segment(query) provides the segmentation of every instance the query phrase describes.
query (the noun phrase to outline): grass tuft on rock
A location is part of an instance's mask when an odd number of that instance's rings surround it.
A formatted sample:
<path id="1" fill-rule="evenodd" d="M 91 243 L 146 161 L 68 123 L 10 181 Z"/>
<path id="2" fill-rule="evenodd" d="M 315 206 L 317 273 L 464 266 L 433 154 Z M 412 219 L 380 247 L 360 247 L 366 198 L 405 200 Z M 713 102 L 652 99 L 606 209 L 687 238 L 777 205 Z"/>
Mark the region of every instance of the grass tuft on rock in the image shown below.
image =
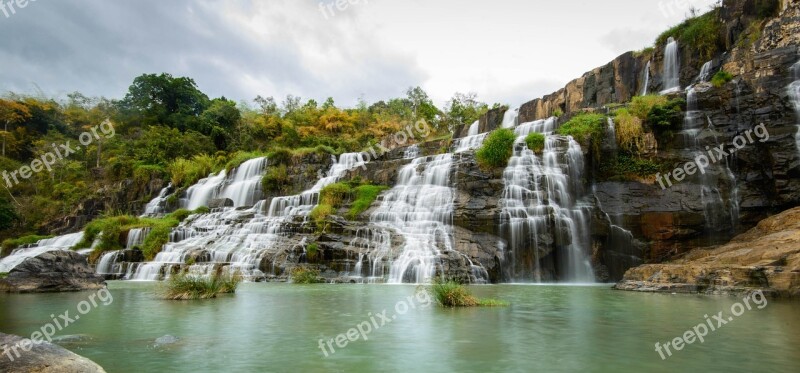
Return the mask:
<path id="1" fill-rule="evenodd" d="M 431 287 L 431 291 L 437 303 L 444 307 L 473 307 L 477 306 L 488 307 L 497 307 L 508 306 L 509 302 L 493 299 L 479 299 L 471 294 L 465 286 L 453 281 L 435 281 Z"/>
<path id="2" fill-rule="evenodd" d="M 535 153 L 542 153 L 545 147 L 545 136 L 542 134 L 533 132 L 526 136 L 525 140 L 527 145 L 529 149 Z"/>
<path id="3" fill-rule="evenodd" d="M 197 276 L 189 274 L 179 274 L 173 275 L 170 279 L 163 283 L 160 294 L 163 299 L 172 300 L 192 300 L 216 298 L 220 294 L 229 294 L 234 293 L 241 282 L 243 278 L 237 273 L 229 275 L 218 274 L 210 277 L 204 276 Z"/>
<path id="4" fill-rule="evenodd" d="M 290 278 L 292 283 L 297 284 L 311 284 L 324 283 L 324 280 L 320 278 L 320 271 L 306 267 L 296 267 L 292 270 Z"/>

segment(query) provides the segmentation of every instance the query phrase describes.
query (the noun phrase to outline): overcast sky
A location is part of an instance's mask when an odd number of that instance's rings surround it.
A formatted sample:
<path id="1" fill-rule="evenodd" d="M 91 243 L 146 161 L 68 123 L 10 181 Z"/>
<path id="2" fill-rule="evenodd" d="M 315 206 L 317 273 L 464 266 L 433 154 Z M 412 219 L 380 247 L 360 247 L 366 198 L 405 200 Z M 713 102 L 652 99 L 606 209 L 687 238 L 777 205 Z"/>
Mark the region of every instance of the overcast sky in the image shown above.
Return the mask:
<path id="1" fill-rule="evenodd" d="M 47 95 L 61 97 L 76 90 L 90 96 L 123 97 L 133 79 L 144 73 L 169 73 L 193 78 L 207 95 L 248 101 L 258 95 L 275 97 L 280 102 L 288 93 L 321 101 L 331 95 L 339 105 L 352 106 L 360 96 L 369 102 L 403 95 L 407 87 L 421 85 L 440 106 L 455 92 L 476 92 L 482 101 L 517 105 L 553 91 L 592 68 L 603 65 L 621 53 L 651 45 L 657 34 L 684 19 L 689 9 L 681 6 L 689 3 L 705 11 L 715 0 L 543 0 L 358 0 L 343 10 L 326 8 L 330 0 L 40 0 L 30 0 L 27 6 L 8 16 L 0 9 L 0 92 L 36 93 L 39 88 Z"/>

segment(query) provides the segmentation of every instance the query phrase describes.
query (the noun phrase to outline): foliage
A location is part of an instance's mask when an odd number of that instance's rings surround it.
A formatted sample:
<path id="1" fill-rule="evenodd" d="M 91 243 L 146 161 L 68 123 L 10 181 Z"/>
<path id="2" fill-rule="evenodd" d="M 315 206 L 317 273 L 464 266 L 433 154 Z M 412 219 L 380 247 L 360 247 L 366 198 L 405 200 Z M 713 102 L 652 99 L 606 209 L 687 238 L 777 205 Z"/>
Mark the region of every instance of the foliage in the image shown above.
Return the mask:
<path id="1" fill-rule="evenodd" d="M 355 188 L 355 199 L 352 204 L 351 207 L 346 216 L 349 220 L 354 220 L 365 211 L 368 209 L 381 193 L 389 188 L 385 186 L 373 185 L 362 185 Z"/>
<path id="2" fill-rule="evenodd" d="M 491 299 L 479 299 L 474 296 L 462 285 L 453 281 L 448 281 L 436 280 L 431 287 L 431 291 L 437 303 L 444 307 L 464 307 L 485 306 L 489 307 L 500 306 L 508 306 L 507 302 Z"/>
<path id="3" fill-rule="evenodd" d="M 525 140 L 527 145 L 530 150 L 536 153 L 540 153 L 544 150 L 545 146 L 545 136 L 542 134 L 533 132 L 526 136 Z"/>
<path id="4" fill-rule="evenodd" d="M 639 117 L 634 115 L 627 109 L 619 109 L 616 113 L 615 118 L 617 143 L 620 148 L 629 153 L 634 154 L 638 153 L 642 144 L 644 132 L 642 121 Z"/>
<path id="5" fill-rule="evenodd" d="M 666 172 L 669 168 L 669 164 L 656 161 L 627 155 L 619 152 L 616 156 L 603 158 L 601 162 L 600 169 L 601 179 L 615 181 L 634 181 L 643 178 L 651 177 L 660 172 Z"/>
<path id="6" fill-rule="evenodd" d="M 311 259 L 315 258 L 317 254 L 319 248 L 317 244 L 316 243 L 312 243 L 308 245 L 307 244 L 306 250 L 308 258 Z"/>
<path id="7" fill-rule="evenodd" d="M 90 258 L 91 262 L 100 257 L 103 252 L 124 249 L 124 236 L 133 228 L 151 228 L 140 248 L 147 260 L 152 260 L 165 244 L 169 242 L 169 237 L 173 228 L 190 214 L 185 210 L 179 210 L 161 219 L 149 218 L 143 218 L 125 215 L 106 217 L 93 220 L 84 228 L 84 237 L 74 248 L 78 249 L 91 247 L 95 240 L 99 240 Z"/>
<path id="8" fill-rule="evenodd" d="M 481 147 L 476 153 L 476 159 L 481 166 L 488 167 L 505 167 L 513 153 L 513 147 L 516 140 L 516 136 L 513 130 L 509 129 L 497 129 L 489 134 Z"/>
<path id="9" fill-rule="evenodd" d="M 664 105 L 669 101 L 665 96 L 657 95 L 646 95 L 644 96 L 635 96 L 632 100 L 629 106 L 629 112 L 643 121 L 646 120 L 648 115 L 652 109 L 654 107 L 658 105 Z"/>
<path id="10" fill-rule="evenodd" d="M 723 70 L 720 70 L 712 77 L 711 82 L 713 86 L 718 88 L 729 82 L 733 79 L 733 75 L 730 73 Z"/>
<path id="11" fill-rule="evenodd" d="M 638 58 L 639 58 L 643 56 L 652 56 L 655 50 L 655 48 L 651 46 L 638 51 L 634 51 L 633 53 L 633 57 Z"/>
<path id="12" fill-rule="evenodd" d="M 447 104 L 443 112 L 445 126 L 449 132 L 453 132 L 457 126 L 464 124 L 469 125 L 477 120 L 490 109 L 486 103 L 481 102 L 477 100 L 477 94 L 473 93 L 456 93 Z"/>
<path id="13" fill-rule="evenodd" d="M 552 116 L 557 118 L 563 116 L 564 113 L 563 112 L 560 108 L 556 108 L 553 112 Z"/>
<path id="14" fill-rule="evenodd" d="M 262 187 L 265 192 L 278 192 L 283 191 L 288 184 L 289 180 L 288 171 L 285 164 L 280 164 L 276 166 L 268 166 L 266 171 L 262 177 Z"/>
<path id="15" fill-rule="evenodd" d="M 291 282 L 295 284 L 309 284 L 324 283 L 324 280 L 320 279 L 320 274 L 318 270 L 305 267 L 299 266 L 294 268 L 291 272 Z"/>
<path id="16" fill-rule="evenodd" d="M 664 128 L 680 126 L 683 120 L 683 108 L 686 102 L 682 99 L 676 98 L 663 103 L 654 105 L 646 115 L 646 122 L 652 126 L 655 126 Z"/>
<path id="17" fill-rule="evenodd" d="M 597 150 L 602 142 L 605 130 L 606 120 L 605 115 L 593 113 L 582 113 L 575 116 L 567 122 L 560 126 L 557 131 L 558 135 L 571 136 L 583 146 L 588 148 L 591 144 Z"/>
<path id="18" fill-rule="evenodd" d="M 328 204 L 321 203 L 314 208 L 309 215 L 317 224 L 319 226 L 323 225 L 327 218 L 335 213 L 335 208 Z"/>
<path id="19" fill-rule="evenodd" d="M 173 275 L 165 282 L 161 285 L 160 294 L 163 299 L 172 300 L 194 300 L 215 298 L 220 294 L 229 294 L 235 292 L 242 280 L 241 275 L 237 273 L 229 275 L 218 273 L 212 276 L 199 276 L 181 273 Z"/>
<path id="20" fill-rule="evenodd" d="M 329 205 L 335 208 L 338 208 L 349 198 L 353 188 L 348 183 L 340 182 L 325 186 L 320 193 L 320 203 Z"/>
<path id="21" fill-rule="evenodd" d="M 700 58 L 706 60 L 711 59 L 721 48 L 724 45 L 720 37 L 723 26 L 719 16 L 720 8 L 716 8 L 700 16 L 687 19 L 682 23 L 671 28 L 659 36 L 656 41 L 656 46 L 664 46 L 669 38 L 673 38 L 682 44 L 689 45 L 700 53 Z"/>

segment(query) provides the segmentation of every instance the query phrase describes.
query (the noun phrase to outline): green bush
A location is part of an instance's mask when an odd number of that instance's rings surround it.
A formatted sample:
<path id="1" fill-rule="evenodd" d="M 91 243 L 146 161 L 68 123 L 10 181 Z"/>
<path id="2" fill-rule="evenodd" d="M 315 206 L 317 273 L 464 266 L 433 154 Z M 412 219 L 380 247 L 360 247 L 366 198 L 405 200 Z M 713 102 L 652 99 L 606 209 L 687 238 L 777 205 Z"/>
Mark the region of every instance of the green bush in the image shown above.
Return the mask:
<path id="1" fill-rule="evenodd" d="M 606 125 L 606 118 L 603 114 L 587 113 L 583 113 L 577 115 L 559 127 L 556 133 L 566 136 L 571 136 L 583 146 L 588 147 L 593 144 L 597 150 L 603 139 Z"/>
<path id="2" fill-rule="evenodd" d="M 673 127 L 680 126 L 683 121 L 683 107 L 685 104 L 685 100 L 676 98 L 668 101 L 662 104 L 656 104 L 651 108 L 646 117 L 646 122 L 652 126 L 663 127 Z"/>
<path id="3" fill-rule="evenodd" d="M 320 279 L 320 274 L 318 270 L 305 267 L 296 267 L 292 270 L 290 278 L 292 283 L 297 284 L 309 284 L 324 283 L 324 280 Z"/>
<path id="4" fill-rule="evenodd" d="M 513 147 L 516 140 L 516 136 L 513 130 L 509 129 L 499 129 L 490 133 L 484 142 L 481 148 L 476 152 L 476 159 L 481 166 L 488 167 L 505 167 L 513 154 Z"/>
<path id="5" fill-rule="evenodd" d="M 629 112 L 643 121 L 646 120 L 648 115 L 654 106 L 667 104 L 668 100 L 665 96 L 657 95 L 646 95 L 644 96 L 635 96 L 632 100 L 628 108 Z"/>
<path id="6" fill-rule="evenodd" d="M 312 243 L 308 245 L 307 244 L 306 250 L 308 259 L 312 259 L 316 257 L 319 248 L 317 244 L 316 243 Z"/>
<path id="7" fill-rule="evenodd" d="M 279 164 L 277 165 L 272 165 L 268 167 L 262 179 L 262 187 L 265 192 L 281 192 L 288 185 L 289 179 L 287 168 L 285 164 Z"/>
<path id="8" fill-rule="evenodd" d="M 316 206 L 311 212 L 309 216 L 319 225 L 323 224 L 326 219 L 331 215 L 335 214 L 335 208 L 328 204 L 323 203 Z"/>
<path id="9" fill-rule="evenodd" d="M 281 147 L 273 150 L 267 153 L 268 163 L 271 166 L 283 165 L 287 165 L 291 162 L 293 155 L 291 150 L 286 148 Z"/>
<path id="10" fill-rule="evenodd" d="M 216 298 L 220 294 L 236 293 L 235 292 L 243 278 L 237 273 L 232 275 L 226 275 L 218 274 L 209 277 L 203 276 L 197 276 L 186 274 L 177 274 L 172 276 L 163 284 L 160 290 L 162 298 L 170 300 L 192 300 Z"/>
<path id="11" fill-rule="evenodd" d="M 347 214 L 347 218 L 351 220 L 355 219 L 365 211 L 368 209 L 381 193 L 389 188 L 385 186 L 367 185 L 362 185 L 355 188 L 355 200 L 352 204 L 350 209 Z"/>
<path id="12" fill-rule="evenodd" d="M 525 140 L 527 145 L 530 150 L 536 153 L 540 153 L 544 150 L 545 146 L 545 136 L 542 134 L 533 132 L 528 135 Z"/>
<path id="13" fill-rule="evenodd" d="M 733 79 L 733 75 L 723 70 L 719 70 L 713 77 L 712 76 L 711 83 L 713 86 L 718 88 L 721 87 L 732 80 Z"/>
<path id="14" fill-rule="evenodd" d="M 134 167 L 134 181 L 140 185 L 144 185 L 148 183 L 154 179 L 161 179 L 167 174 L 167 170 L 163 166 L 159 165 L 139 165 Z"/>
<path id="15" fill-rule="evenodd" d="M 640 147 L 643 141 L 644 130 L 642 120 L 638 117 L 634 115 L 627 109 L 620 109 L 615 113 L 616 135 L 617 143 L 620 148 L 629 153 L 634 154 L 638 153 Z"/>
<path id="16" fill-rule="evenodd" d="M 334 208 L 339 208 L 349 197 L 352 191 L 352 189 L 349 183 L 340 182 L 325 186 L 320 193 L 320 204 L 324 204 L 329 205 Z"/>
<path id="17" fill-rule="evenodd" d="M 215 171 L 215 162 L 213 158 L 207 155 L 199 155 L 189 159 L 179 158 L 170 163 L 167 170 L 171 177 L 171 181 L 175 187 L 188 187 Z"/>

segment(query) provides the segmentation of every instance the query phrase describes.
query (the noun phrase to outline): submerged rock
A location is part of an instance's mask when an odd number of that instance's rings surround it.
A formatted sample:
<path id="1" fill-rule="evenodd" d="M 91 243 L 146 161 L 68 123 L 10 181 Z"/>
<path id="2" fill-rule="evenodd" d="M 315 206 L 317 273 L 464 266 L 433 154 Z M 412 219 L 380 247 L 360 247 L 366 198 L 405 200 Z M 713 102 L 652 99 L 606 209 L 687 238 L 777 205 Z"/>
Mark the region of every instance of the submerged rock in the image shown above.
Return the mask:
<path id="1" fill-rule="evenodd" d="M 74 251 L 62 250 L 44 252 L 36 256 L 28 258 L 13 267 L 5 278 L 0 279 L 0 291 L 24 293 L 77 291 L 101 289 L 106 285 L 102 276 L 95 274 L 89 265 L 85 257 Z"/>
<path id="2" fill-rule="evenodd" d="M 69 372 L 80 373 L 104 373 L 104 369 L 87 358 L 80 356 L 52 343 L 44 342 L 37 344 L 32 344 L 30 340 L 17 336 L 0 333 L 0 346 L 8 346 L 0 360 L 0 372 L 12 372 L 61 373 Z M 29 348 L 26 352 L 22 347 Z"/>
<path id="3" fill-rule="evenodd" d="M 171 335 L 166 335 L 161 337 L 160 337 L 155 340 L 155 346 L 158 347 L 177 343 L 180 339 L 176 337 Z"/>
<path id="4" fill-rule="evenodd" d="M 759 290 L 774 296 L 796 297 L 800 296 L 800 208 L 795 208 L 761 221 L 757 226 L 746 233 L 735 237 L 730 243 L 714 248 L 698 248 L 688 253 L 684 258 L 665 264 L 648 264 L 628 270 L 623 280 L 615 286 L 616 289 L 649 292 L 680 292 L 718 294 L 733 294 Z"/>

